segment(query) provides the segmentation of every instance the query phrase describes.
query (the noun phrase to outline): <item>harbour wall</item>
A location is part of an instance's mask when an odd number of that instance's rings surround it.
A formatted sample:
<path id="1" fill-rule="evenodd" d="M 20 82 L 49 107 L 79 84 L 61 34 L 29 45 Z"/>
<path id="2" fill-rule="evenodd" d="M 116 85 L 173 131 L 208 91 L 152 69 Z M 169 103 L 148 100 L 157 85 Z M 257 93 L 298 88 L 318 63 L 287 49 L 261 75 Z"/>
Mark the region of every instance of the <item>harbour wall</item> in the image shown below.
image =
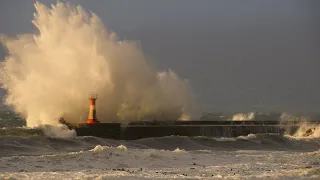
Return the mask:
<path id="1" fill-rule="evenodd" d="M 75 129 L 78 136 L 94 136 L 113 139 L 119 139 L 130 140 L 153 137 L 174 136 L 196 136 L 219 137 L 231 137 L 244 136 L 249 134 L 266 133 L 274 133 L 282 135 L 285 133 L 294 134 L 298 130 L 299 126 L 297 122 L 289 122 L 283 123 L 272 121 L 257 122 L 251 121 L 236 122 L 228 121 L 216 121 L 214 122 L 210 121 L 206 122 L 202 121 L 174 121 L 170 122 L 134 122 L 129 124 L 111 123 L 89 124 L 79 124 L 76 126 L 69 126 L 70 129 Z M 320 120 L 312 123 L 319 124 Z"/>

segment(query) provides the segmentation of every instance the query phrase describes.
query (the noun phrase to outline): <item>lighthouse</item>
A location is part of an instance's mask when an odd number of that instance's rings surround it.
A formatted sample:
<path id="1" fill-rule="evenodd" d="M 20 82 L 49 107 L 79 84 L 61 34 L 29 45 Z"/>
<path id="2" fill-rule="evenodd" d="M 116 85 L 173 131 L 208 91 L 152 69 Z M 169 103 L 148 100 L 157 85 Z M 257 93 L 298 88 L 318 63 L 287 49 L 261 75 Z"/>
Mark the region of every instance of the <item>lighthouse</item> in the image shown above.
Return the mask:
<path id="1" fill-rule="evenodd" d="M 97 94 L 93 94 L 89 95 L 90 104 L 89 109 L 89 113 L 87 121 L 86 119 L 86 124 L 95 124 L 99 123 L 99 122 L 96 117 L 96 111 L 95 102 L 97 98 Z"/>

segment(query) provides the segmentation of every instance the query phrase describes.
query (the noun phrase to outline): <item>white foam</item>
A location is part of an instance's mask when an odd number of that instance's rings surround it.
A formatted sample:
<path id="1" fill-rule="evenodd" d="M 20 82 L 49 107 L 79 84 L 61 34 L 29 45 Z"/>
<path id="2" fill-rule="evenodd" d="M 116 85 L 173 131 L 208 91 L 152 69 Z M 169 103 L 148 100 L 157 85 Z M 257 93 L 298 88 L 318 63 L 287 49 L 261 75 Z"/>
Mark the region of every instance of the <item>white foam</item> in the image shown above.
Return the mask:
<path id="1" fill-rule="evenodd" d="M 126 151 L 128 150 L 126 146 L 122 145 L 118 145 L 120 146 L 117 147 L 119 150 Z"/>
<path id="2" fill-rule="evenodd" d="M 65 125 L 59 125 L 53 126 L 43 125 L 45 126 L 40 126 L 46 136 L 60 138 L 66 138 L 75 137 L 77 136 L 75 130 L 71 130 Z"/>
<path id="3" fill-rule="evenodd" d="M 297 179 L 320 178 L 320 166 L 316 164 L 319 157 L 319 152 L 262 151 L 252 151 L 248 150 L 238 151 L 210 151 L 203 153 L 195 151 L 191 153 L 184 151 L 180 154 L 181 150 L 173 151 L 168 151 L 149 149 L 127 149 L 122 146 L 115 147 L 101 146 L 98 145 L 90 151 L 84 151 L 81 153 L 73 153 L 61 154 L 53 156 L 30 156 L 10 157 L 0 158 L 0 179 L 11 178 L 22 179 L 26 178 L 39 179 L 63 179 L 67 177 L 71 179 L 97 179 L 101 178 L 108 179 L 207 179 L 215 179 L 219 178 L 228 179 Z"/>
<path id="4" fill-rule="evenodd" d="M 96 146 L 92 149 L 88 151 L 91 151 L 96 152 L 100 152 L 108 148 L 111 148 L 108 146 L 104 146 L 98 145 Z"/>
<path id="5" fill-rule="evenodd" d="M 183 149 L 177 148 L 172 152 L 187 152 Z"/>

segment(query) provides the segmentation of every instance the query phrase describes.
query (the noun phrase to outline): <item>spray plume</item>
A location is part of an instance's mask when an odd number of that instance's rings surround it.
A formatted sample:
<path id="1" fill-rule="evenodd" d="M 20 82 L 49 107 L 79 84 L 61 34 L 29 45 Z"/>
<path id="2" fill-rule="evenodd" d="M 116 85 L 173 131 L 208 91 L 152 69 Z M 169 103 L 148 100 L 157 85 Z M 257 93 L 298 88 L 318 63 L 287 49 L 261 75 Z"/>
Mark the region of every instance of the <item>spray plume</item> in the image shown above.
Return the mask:
<path id="1" fill-rule="evenodd" d="M 253 112 L 249 112 L 251 113 L 238 113 L 234 115 L 233 114 L 232 120 L 235 121 L 240 121 L 249 120 L 253 120 L 255 115 L 255 113 Z"/>
<path id="2" fill-rule="evenodd" d="M 101 122 L 121 120 L 127 121 L 145 118 L 177 119 L 181 117 L 190 117 L 194 103 L 193 93 L 187 81 L 181 79 L 172 71 L 157 72 L 148 62 L 137 44 L 130 41 L 121 41 L 114 32 L 107 29 L 95 14 L 86 12 L 79 6 L 75 7 L 67 3 L 59 2 L 49 8 L 37 1 L 34 5 L 36 10 L 33 23 L 38 30 L 38 34 L 25 34 L 12 38 L 2 36 L 1 40 L 7 49 L 9 54 L 0 66 L 0 81 L 1 87 L 7 90 L 6 103 L 11 106 L 27 120 L 27 126 L 34 126 L 42 124 L 56 124 L 59 118 L 63 117 L 70 122 L 83 122 L 87 118 L 88 106 L 88 94 L 93 93 L 100 94 L 97 107 L 98 117 Z"/>
<path id="3" fill-rule="evenodd" d="M 306 116 L 299 115 L 295 115 L 288 113 L 285 112 L 281 114 L 280 118 L 280 122 L 282 123 L 288 121 L 298 121 L 298 128 L 292 133 L 291 129 L 290 127 L 286 127 L 286 131 L 285 134 L 296 138 L 306 138 L 304 137 L 311 138 L 319 138 L 320 136 L 320 125 L 316 124 L 310 123 L 310 117 Z M 310 133 L 307 132 L 311 131 L 310 132 Z"/>

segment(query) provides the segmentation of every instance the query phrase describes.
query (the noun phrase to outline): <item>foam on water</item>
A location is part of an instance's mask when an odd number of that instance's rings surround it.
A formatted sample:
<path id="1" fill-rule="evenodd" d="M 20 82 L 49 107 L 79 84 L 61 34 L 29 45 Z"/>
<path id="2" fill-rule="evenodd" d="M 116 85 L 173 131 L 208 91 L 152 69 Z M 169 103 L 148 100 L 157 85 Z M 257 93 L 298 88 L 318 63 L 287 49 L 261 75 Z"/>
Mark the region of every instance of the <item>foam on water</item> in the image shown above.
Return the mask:
<path id="1" fill-rule="evenodd" d="M 275 134 L 251 134 L 234 138 L 187 137 L 170 136 L 159 138 L 149 138 L 130 141 L 119 141 L 93 137 L 53 138 L 42 135 L 26 137 L 20 136 L 16 137 L 6 136 L 0 137 L 1 154 L 0 161 L 0 178 L 10 178 L 23 179 L 27 178 L 42 179 L 51 179 L 62 178 L 81 179 L 85 178 L 90 179 L 98 178 L 111 179 L 206 179 L 214 178 L 219 179 L 264 179 L 268 178 L 275 179 L 315 179 L 320 178 L 320 138 L 310 138 L 306 139 L 300 138 L 283 137 Z M 27 130 L 30 128 L 20 128 L 20 130 Z"/>
<path id="2" fill-rule="evenodd" d="M 319 162 L 320 158 L 319 154 L 319 150 L 310 152 L 280 151 L 253 151 L 249 150 L 227 151 L 217 151 L 213 150 L 199 151 L 183 151 L 177 148 L 173 151 L 150 149 L 124 148 L 124 145 L 116 147 L 99 145 L 90 150 L 70 153 L 61 153 L 52 155 L 30 156 L 20 156 L 4 157 L 0 158 L 1 173 L 0 178 L 11 177 L 22 179 L 32 177 L 38 179 L 44 178 L 46 179 L 63 178 L 67 177 L 72 179 L 77 178 L 86 178 L 90 179 L 94 178 L 117 179 L 171 179 L 207 179 L 211 178 L 222 179 L 264 179 L 268 178 L 275 179 L 316 179 L 320 177 L 319 171 L 320 169 Z"/>

